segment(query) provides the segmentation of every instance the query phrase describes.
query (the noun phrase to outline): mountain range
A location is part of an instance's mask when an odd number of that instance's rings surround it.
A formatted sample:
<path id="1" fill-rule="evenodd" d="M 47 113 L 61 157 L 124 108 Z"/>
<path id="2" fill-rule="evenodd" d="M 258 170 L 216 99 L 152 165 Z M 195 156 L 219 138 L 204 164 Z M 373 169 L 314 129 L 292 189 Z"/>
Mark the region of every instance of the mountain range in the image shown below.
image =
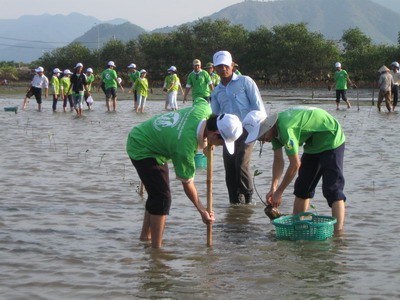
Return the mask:
<path id="1" fill-rule="evenodd" d="M 340 40 L 344 30 L 357 27 L 377 44 L 396 44 L 398 40 L 398 34 L 400 30 L 400 0 L 295 0 L 255 1 L 247 0 L 230 6 L 204 18 L 209 20 L 228 19 L 233 24 L 241 24 L 248 30 L 254 30 L 260 26 L 272 27 L 278 25 L 303 22 L 307 23 L 309 30 L 322 33 L 327 39 Z M 30 62 L 38 58 L 45 52 L 56 48 L 65 46 L 74 41 L 80 42 L 91 49 L 101 48 L 109 39 L 118 39 L 125 42 L 136 38 L 147 30 L 124 19 L 115 19 L 108 21 L 101 21 L 96 18 L 75 13 L 67 15 L 53 15 L 45 14 L 38 16 L 24 16 L 14 20 L 0 20 L 0 61 Z M 152 32 L 168 32 L 176 30 L 178 26 L 157 29 Z M 185 24 L 190 25 L 199 20 Z M 36 29 L 32 36 L 32 28 Z"/>

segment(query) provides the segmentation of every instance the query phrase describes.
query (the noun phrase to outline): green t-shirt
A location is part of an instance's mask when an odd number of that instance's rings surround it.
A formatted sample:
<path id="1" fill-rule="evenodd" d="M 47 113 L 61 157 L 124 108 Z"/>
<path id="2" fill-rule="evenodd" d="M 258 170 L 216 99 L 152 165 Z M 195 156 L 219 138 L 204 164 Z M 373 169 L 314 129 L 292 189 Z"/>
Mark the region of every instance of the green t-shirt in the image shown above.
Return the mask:
<path id="1" fill-rule="evenodd" d="M 110 68 L 109 68 L 105 70 L 104 70 L 101 75 L 102 79 L 105 84 L 105 89 L 113 88 L 117 88 L 117 75 L 116 71 Z"/>
<path id="2" fill-rule="evenodd" d="M 128 136 L 126 149 L 129 157 L 135 160 L 139 160 L 147 158 L 155 158 L 159 164 L 163 164 L 170 160 L 172 160 L 177 177 L 185 180 L 193 178 L 195 174 L 195 163 L 194 159 L 197 152 L 198 146 L 197 132 L 200 122 L 209 118 L 211 114 L 211 109 L 209 103 L 203 99 L 195 99 L 192 106 L 178 110 L 155 116 L 132 129 Z"/>
<path id="3" fill-rule="evenodd" d="M 299 147 L 304 144 L 304 153 L 314 154 L 323 152 L 329 150 L 335 149 L 345 142 L 345 137 L 341 126 L 336 119 L 324 110 L 311 107 L 295 107 L 278 113 L 277 127 L 278 131 L 278 137 L 272 140 L 272 145 L 274 150 L 279 148 L 284 147 L 287 155 L 299 154 Z"/>
<path id="4" fill-rule="evenodd" d="M 213 72 L 212 72 L 210 76 L 214 87 L 215 87 L 220 83 L 221 79 L 219 75 L 217 73 Z"/>
<path id="5" fill-rule="evenodd" d="M 148 97 L 148 82 L 147 78 L 140 78 L 140 77 L 135 81 L 134 85 L 134 89 L 137 91 L 138 95 L 145 96 L 143 97 Z"/>
<path id="6" fill-rule="evenodd" d="M 336 90 L 347 90 L 348 73 L 344 70 L 339 70 L 341 71 L 336 71 L 334 75 L 334 78 L 336 82 Z"/>
<path id="7" fill-rule="evenodd" d="M 129 72 L 129 77 L 133 83 L 140 77 L 140 73 L 139 71 L 135 71 L 130 73 Z"/>
<path id="8" fill-rule="evenodd" d="M 67 76 L 63 76 L 59 81 L 60 85 L 60 90 L 63 90 L 65 96 L 66 94 L 71 95 L 72 93 L 72 89 L 69 89 L 71 84 L 70 79 L 71 78 Z M 67 94 L 68 90 L 70 92 Z"/>
<path id="9" fill-rule="evenodd" d="M 187 81 L 186 87 L 191 88 L 192 90 L 192 99 L 195 99 L 199 97 L 209 97 L 211 93 L 209 86 L 212 82 L 211 78 L 207 71 L 203 70 L 201 70 L 197 73 L 196 74 L 193 70 L 189 75 Z"/>
<path id="10" fill-rule="evenodd" d="M 171 74 L 167 76 L 166 76 L 164 84 L 164 86 L 167 90 L 168 93 L 173 92 L 175 92 L 179 90 L 180 82 L 180 80 L 177 74 Z"/>
<path id="11" fill-rule="evenodd" d="M 60 84 L 59 79 L 58 77 L 53 75 L 50 81 L 50 83 L 52 90 L 53 94 L 58 95 L 59 95 L 60 91 Z"/>
<path id="12" fill-rule="evenodd" d="M 86 79 L 87 85 L 87 90 L 89 93 L 92 89 L 92 83 L 93 83 L 95 78 L 94 74 L 90 74 L 90 76 L 87 76 L 87 81 Z"/>

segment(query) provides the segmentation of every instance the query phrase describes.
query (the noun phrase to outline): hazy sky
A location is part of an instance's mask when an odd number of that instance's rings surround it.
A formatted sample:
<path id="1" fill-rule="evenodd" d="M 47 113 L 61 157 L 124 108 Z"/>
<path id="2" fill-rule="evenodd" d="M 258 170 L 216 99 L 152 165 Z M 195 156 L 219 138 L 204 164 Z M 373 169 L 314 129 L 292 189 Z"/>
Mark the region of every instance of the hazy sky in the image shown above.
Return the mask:
<path id="1" fill-rule="evenodd" d="M 1 14 L 1 19 L 15 19 L 24 15 L 40 15 L 46 13 L 53 15 L 58 14 L 66 15 L 72 12 L 77 12 L 88 16 L 92 16 L 104 21 L 116 18 L 123 18 L 147 30 L 168 26 L 179 25 L 183 23 L 196 20 L 199 18 L 210 15 L 228 6 L 245 1 L 243 0 L 120 0 L 116 1 L 104 0 L 6 0 L 0 0 L 2 8 L 7 10 Z"/>

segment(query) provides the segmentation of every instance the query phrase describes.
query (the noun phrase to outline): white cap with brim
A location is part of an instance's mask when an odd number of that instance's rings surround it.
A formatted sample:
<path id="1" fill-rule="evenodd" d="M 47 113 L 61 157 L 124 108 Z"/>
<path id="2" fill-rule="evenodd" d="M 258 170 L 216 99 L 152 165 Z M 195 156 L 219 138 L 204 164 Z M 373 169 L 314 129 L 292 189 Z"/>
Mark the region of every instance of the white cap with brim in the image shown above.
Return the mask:
<path id="1" fill-rule="evenodd" d="M 35 72 L 39 73 L 40 72 L 44 72 L 44 68 L 42 67 L 37 67 L 39 68 L 35 69 Z"/>
<path id="2" fill-rule="evenodd" d="M 81 63 L 77 63 L 75 67 L 75 69 L 78 68 L 83 67 L 83 64 Z"/>
<path id="3" fill-rule="evenodd" d="M 136 65 L 133 63 L 132 63 L 128 66 L 127 67 L 127 68 L 131 68 L 136 69 Z"/>
<path id="4" fill-rule="evenodd" d="M 54 70 L 53 68 L 53 72 L 54 74 L 61 73 L 62 73 L 60 69 L 59 68 L 55 68 Z"/>
<path id="5" fill-rule="evenodd" d="M 70 75 L 73 74 L 69 69 L 65 69 L 63 73 L 66 75 Z"/>
<path id="6" fill-rule="evenodd" d="M 233 61 L 232 58 L 231 54 L 227 51 L 219 51 L 215 53 L 213 57 L 213 65 L 216 66 L 222 65 L 231 66 Z"/>
<path id="7" fill-rule="evenodd" d="M 239 119 L 236 115 L 228 114 L 223 114 L 217 117 L 217 124 L 218 130 L 220 134 L 224 140 L 226 147 L 229 153 L 232 154 L 235 152 L 235 141 L 242 135 L 243 131 L 242 124 Z"/>
<path id="8" fill-rule="evenodd" d="M 167 70 L 168 72 L 171 71 L 176 73 L 177 72 L 177 68 L 175 66 L 172 66 Z"/>
<path id="9" fill-rule="evenodd" d="M 336 62 L 335 65 L 336 68 L 341 68 L 341 63 L 340 62 Z"/>
<path id="10" fill-rule="evenodd" d="M 249 144 L 253 142 L 258 139 L 273 127 L 277 121 L 278 117 L 276 113 L 269 115 L 271 116 L 266 117 L 265 114 L 259 111 L 250 111 L 243 120 L 243 126 L 248 133 L 248 135 L 245 141 L 246 144 Z"/>
<path id="11" fill-rule="evenodd" d="M 107 65 L 109 66 L 116 67 L 115 63 L 113 61 L 109 61 Z"/>

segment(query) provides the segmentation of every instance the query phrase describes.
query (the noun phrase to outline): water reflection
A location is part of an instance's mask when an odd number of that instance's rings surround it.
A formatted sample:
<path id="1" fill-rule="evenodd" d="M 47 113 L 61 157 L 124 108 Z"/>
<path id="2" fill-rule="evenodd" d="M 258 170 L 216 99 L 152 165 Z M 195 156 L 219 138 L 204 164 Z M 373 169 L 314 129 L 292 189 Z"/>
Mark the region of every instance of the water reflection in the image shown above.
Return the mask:
<path id="1" fill-rule="evenodd" d="M 0 258 L 0 299 L 135 299 L 139 298 L 194 299 L 272 299 L 396 299 L 400 297 L 398 282 L 400 249 L 398 213 L 400 209 L 398 178 L 400 174 L 397 146 L 400 134 L 396 128 L 400 115 L 381 113 L 365 105 L 356 110 L 336 111 L 333 102 L 312 104 L 326 109 L 342 122 L 347 138 L 345 160 L 347 214 L 344 235 L 321 242 L 301 242 L 279 241 L 261 203 L 231 206 L 228 202 L 220 149 L 215 150 L 213 193 L 217 220 L 213 228 L 214 247 L 206 247 L 206 228 L 193 206 L 184 194 L 180 182 L 173 180 L 171 184 L 174 199 L 165 234 L 165 249 L 159 252 L 138 241 L 146 196 L 138 195 L 138 177 L 125 152 L 126 135 L 134 124 L 162 111 L 165 102 L 149 100 L 147 114 L 137 115 L 130 109 L 131 101 L 121 101 L 118 114 L 107 114 L 100 100 L 86 118 L 76 120 L 70 114 L 28 111 L 15 114 L 0 113 L 2 149 L 0 160 Z M 257 177 L 257 189 L 263 197 L 270 184 L 272 153 L 269 145 L 264 145 L 262 157 L 258 157 L 259 148 L 254 150 L 252 168 L 261 170 L 263 174 Z M 330 215 L 330 210 L 318 187 L 314 204 L 320 214 Z M 282 110 L 299 102 L 281 100 L 270 103 L 271 112 Z M 293 204 L 292 190 L 289 186 L 281 211 L 290 214 Z M 200 196 L 205 199 L 205 172 L 196 175 Z M 15 105 L 19 100 L 4 100 L 4 105 Z"/>

